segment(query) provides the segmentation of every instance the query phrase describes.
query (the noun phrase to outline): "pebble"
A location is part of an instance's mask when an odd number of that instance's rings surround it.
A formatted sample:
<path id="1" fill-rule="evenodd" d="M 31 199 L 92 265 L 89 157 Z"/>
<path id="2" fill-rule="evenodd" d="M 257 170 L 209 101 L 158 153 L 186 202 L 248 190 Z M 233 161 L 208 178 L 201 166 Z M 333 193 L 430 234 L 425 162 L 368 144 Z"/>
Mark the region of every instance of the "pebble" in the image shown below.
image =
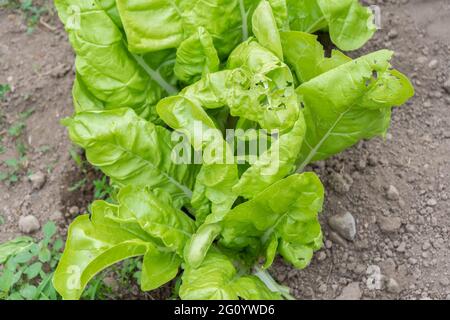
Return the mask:
<path id="1" fill-rule="evenodd" d="M 425 242 L 422 247 L 422 250 L 426 251 L 431 248 L 431 244 L 429 242 Z"/>
<path id="2" fill-rule="evenodd" d="M 399 200 L 400 197 L 399 192 L 395 186 L 391 185 L 388 187 L 387 194 L 387 198 L 394 201 Z"/>
<path id="3" fill-rule="evenodd" d="M 358 282 L 352 282 L 343 289 L 341 294 L 335 299 L 337 300 L 360 300 L 362 296 L 362 293 Z"/>
<path id="4" fill-rule="evenodd" d="M 377 220 L 378 225 L 382 231 L 388 233 L 392 233 L 397 232 L 400 228 L 402 223 L 401 218 L 397 217 L 389 217 L 379 216 Z"/>
<path id="5" fill-rule="evenodd" d="M 434 60 L 431 60 L 428 66 L 430 69 L 436 69 L 438 66 L 438 61 L 436 59 L 432 59 Z"/>
<path id="6" fill-rule="evenodd" d="M 398 37 L 398 33 L 395 29 L 391 29 L 388 33 L 388 37 L 391 39 L 393 39 Z"/>
<path id="7" fill-rule="evenodd" d="M 389 293 L 393 293 L 396 294 L 400 293 L 401 289 L 401 288 L 396 280 L 392 278 L 389 278 L 386 283 L 386 288 Z"/>
<path id="8" fill-rule="evenodd" d="M 418 64 L 424 65 L 428 60 L 428 58 L 424 56 L 419 56 L 421 57 L 417 58 L 417 60 L 416 60 Z"/>
<path id="9" fill-rule="evenodd" d="M 433 207 L 437 205 L 437 200 L 433 198 L 432 198 L 428 200 L 427 203 L 428 206 Z"/>
<path id="10" fill-rule="evenodd" d="M 398 252 L 402 253 L 406 251 L 406 244 L 407 243 L 403 242 L 397 247 L 396 251 L 397 249 L 397 253 Z"/>
<path id="11" fill-rule="evenodd" d="M 407 224 L 406 227 L 407 232 L 411 233 L 415 233 L 416 232 L 416 228 L 415 225 L 411 224 Z"/>
<path id="12" fill-rule="evenodd" d="M 324 251 L 320 251 L 317 255 L 317 260 L 320 261 L 324 261 L 327 257 L 326 253 Z"/>
<path id="13" fill-rule="evenodd" d="M 350 241 L 353 241 L 356 235 L 356 223 L 354 218 L 352 214 L 348 212 L 331 216 L 328 220 L 328 222 L 331 228 L 344 238 Z"/>
<path id="14" fill-rule="evenodd" d="M 71 215 L 75 215 L 79 214 L 80 210 L 77 206 L 73 206 L 69 208 L 69 212 Z"/>
<path id="15" fill-rule="evenodd" d="M 31 183 L 34 190 L 40 190 L 44 185 L 46 181 L 46 177 L 44 173 L 40 171 L 37 172 L 32 174 L 28 177 L 28 178 Z"/>
<path id="16" fill-rule="evenodd" d="M 40 229 L 40 225 L 39 221 L 35 216 L 31 215 L 27 215 L 20 218 L 18 223 L 20 231 L 26 234 L 30 234 Z"/>
<path id="17" fill-rule="evenodd" d="M 446 287 L 450 285 L 450 280 L 446 277 L 444 277 L 439 280 L 439 281 L 442 286 Z"/>
<path id="18" fill-rule="evenodd" d="M 321 284 L 318 289 L 319 292 L 322 293 L 326 293 L 327 291 L 327 285 L 325 284 Z"/>

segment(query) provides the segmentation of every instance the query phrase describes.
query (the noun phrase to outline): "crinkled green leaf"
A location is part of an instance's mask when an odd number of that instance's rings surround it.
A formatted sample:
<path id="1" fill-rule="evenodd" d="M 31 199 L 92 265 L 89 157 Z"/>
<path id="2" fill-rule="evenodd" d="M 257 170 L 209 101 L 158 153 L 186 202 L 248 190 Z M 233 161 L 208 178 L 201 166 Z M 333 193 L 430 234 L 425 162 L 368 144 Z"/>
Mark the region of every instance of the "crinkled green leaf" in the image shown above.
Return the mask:
<path id="1" fill-rule="evenodd" d="M 83 93 L 86 97 L 86 89 L 98 100 L 102 101 L 105 107 L 109 109 L 128 107 L 135 109 L 137 113 L 147 118 L 151 108 L 162 97 L 164 90 L 171 86 L 156 72 L 155 72 L 138 57 L 129 53 L 120 29 L 100 4 L 93 0 L 86 1 L 74 0 L 57 0 L 55 3 L 60 17 L 64 24 L 73 47 L 77 55 L 76 60 L 76 68 L 79 81 L 83 81 L 85 89 Z M 90 107 L 80 107 L 85 110 Z M 77 90 L 76 94 L 81 93 Z"/>
<path id="2" fill-rule="evenodd" d="M 264 47 L 270 50 L 281 60 L 283 60 L 283 50 L 281 44 L 280 35 L 277 27 L 277 23 L 274 16 L 272 9 L 269 3 L 265 0 L 260 2 L 260 3 L 254 13 L 252 19 L 252 24 L 253 32 L 257 39 L 260 44 Z"/>
<path id="3" fill-rule="evenodd" d="M 72 90 L 72 96 L 76 113 L 79 113 L 85 111 L 104 110 L 105 108 L 104 102 L 98 99 L 89 91 L 79 75 L 77 73 Z"/>
<path id="4" fill-rule="evenodd" d="M 127 37 L 130 51 L 137 53 L 153 52 L 169 48 L 176 48 L 187 38 L 197 32 L 198 27 L 203 27 L 210 33 L 221 56 L 227 55 L 242 38 L 241 23 L 241 17 L 237 0 L 208 0 L 204 1 L 194 0 L 173 0 L 169 1 L 157 0 L 118 0 L 117 4 Z"/>
<path id="5" fill-rule="evenodd" d="M 221 231 L 221 227 L 219 224 L 209 223 L 200 226 L 187 244 L 185 248 L 184 256 L 186 263 L 195 268 L 201 264 L 209 250 L 212 244 Z"/>
<path id="6" fill-rule="evenodd" d="M 121 20 L 116 4 L 116 0 L 96 0 L 96 2 L 102 10 L 104 10 L 117 26 L 121 29 L 123 29 L 122 21 Z"/>
<path id="7" fill-rule="evenodd" d="M 342 65 L 318 76 L 300 86 L 297 91 L 303 102 L 307 130 L 299 161 L 301 171 L 308 163 L 328 158 L 355 144 L 362 139 L 367 139 L 385 134 L 389 126 L 392 107 L 401 105 L 414 95 L 414 90 L 408 79 L 398 71 L 392 70 L 389 61 L 393 53 L 386 50 L 381 50 Z"/>
<path id="8" fill-rule="evenodd" d="M 115 110 L 84 112 L 63 121 L 68 128 L 71 139 L 86 150 L 86 155 L 89 162 L 100 169 L 111 178 L 112 182 L 120 186 L 131 185 L 138 185 L 149 186 L 153 188 L 162 188 L 172 195 L 177 206 L 190 201 L 197 171 L 195 167 L 190 167 L 186 164 L 178 164 L 172 160 L 172 151 L 175 144 L 171 139 L 171 135 L 168 130 L 140 118 L 131 109 L 119 109 Z"/>
<path id="9" fill-rule="evenodd" d="M 116 0 L 117 5 L 124 27 L 127 37 L 128 43 L 128 47 L 131 52 L 140 53 L 152 52 L 170 48 L 175 48 L 181 43 L 184 38 L 184 34 L 180 6 L 184 6 L 185 1 L 181 0 L 172 0 L 168 1 L 160 0 Z"/>
<path id="10" fill-rule="evenodd" d="M 271 292 L 256 276 L 240 276 L 232 262 L 227 256 L 212 249 L 208 254 L 200 267 L 194 268 L 188 265 L 185 269 L 183 276 L 179 294 L 182 299 L 187 300 L 236 300 L 240 298 L 252 300 L 267 300 L 280 299 L 279 293 Z"/>
<path id="11" fill-rule="evenodd" d="M 65 249 L 54 275 L 53 282 L 55 289 L 66 299 L 78 299 L 88 282 L 96 274 L 106 268 L 120 261 L 131 257 L 144 256 L 143 266 L 141 278 L 141 285 L 143 290 L 149 290 L 159 287 L 176 276 L 181 260 L 174 252 L 169 251 L 164 247 L 160 247 L 151 237 L 143 232 L 136 232 L 125 223 L 120 223 L 110 218 L 117 215 L 120 208 L 102 201 L 96 201 L 92 207 L 92 216 L 84 215 L 77 217 L 69 228 L 68 236 Z"/>
<path id="12" fill-rule="evenodd" d="M 313 33 L 319 30 L 327 28 L 327 22 L 324 17 L 320 7 L 317 0 L 286 0 L 289 16 L 289 20 L 290 28 L 293 30 L 303 31 L 309 33 Z"/>
<path id="13" fill-rule="evenodd" d="M 126 210 L 128 216 L 131 215 L 137 220 L 141 228 L 150 235 L 161 240 L 166 247 L 176 252 L 181 256 L 186 243 L 190 238 L 194 230 L 194 222 L 186 214 L 179 210 L 174 208 L 171 204 L 161 200 L 159 195 L 153 193 L 147 188 L 141 188 L 130 186 L 122 188 L 118 195 L 118 200 L 120 204 L 120 211 Z"/>
<path id="14" fill-rule="evenodd" d="M 211 36 L 203 27 L 199 27 L 196 33 L 182 42 L 177 51 L 177 56 L 174 71 L 178 79 L 185 83 L 190 84 L 199 80 L 202 76 L 212 72 L 215 72 L 219 70 L 220 61 Z"/>
<path id="15" fill-rule="evenodd" d="M 318 177 L 313 173 L 305 173 L 301 175 L 295 174 L 277 182 L 258 194 L 252 199 L 232 209 L 221 221 L 222 229 L 220 243 L 229 248 L 242 249 L 259 241 L 262 247 L 274 246 L 274 237 L 288 243 L 305 246 L 314 250 L 318 249 L 317 243 L 323 238 L 317 216 L 321 210 L 324 196 L 324 189 Z M 273 253 L 266 260 L 273 260 Z M 269 254 L 273 250 L 266 250 Z"/>
<path id="16" fill-rule="evenodd" d="M 328 23 L 331 40 L 341 49 L 346 51 L 355 50 L 361 47 L 372 37 L 376 30 L 376 27 L 373 21 L 373 15 L 370 9 L 362 6 L 359 2 L 359 0 L 317 0 L 320 7 Z"/>
<path id="17" fill-rule="evenodd" d="M 274 183 L 283 178 L 293 171 L 302 145 L 306 129 L 303 113 L 299 113 L 299 118 L 290 131 L 279 136 L 277 140 L 273 142 L 269 149 L 261 155 L 253 165 L 242 174 L 238 183 L 233 187 L 233 191 L 237 194 L 250 199 Z"/>
<path id="18" fill-rule="evenodd" d="M 229 69 L 234 69 L 227 79 L 226 85 L 227 89 L 226 94 L 226 101 L 229 107 L 232 115 L 240 117 L 253 121 L 258 122 L 261 127 L 268 130 L 277 129 L 281 131 L 290 129 L 298 119 L 299 108 L 293 85 L 294 83 L 293 77 L 288 67 L 274 54 L 255 41 L 248 41 L 237 47 L 230 56 L 227 65 Z"/>
<path id="19" fill-rule="evenodd" d="M 373 35 L 376 31 L 376 27 L 373 22 L 373 15 L 370 9 L 362 6 L 358 0 L 307 0 L 302 1 L 294 0 L 287 0 L 290 26 L 292 30 L 303 31 L 309 33 L 313 33 L 317 31 L 324 30 L 329 31 L 331 39 L 336 46 L 343 50 L 354 50 L 359 48 L 365 44 Z"/>
<path id="20" fill-rule="evenodd" d="M 208 198 L 212 203 L 211 212 L 220 212 L 225 213 L 230 209 L 236 198 L 231 189 L 233 185 L 237 182 L 237 167 L 234 163 L 234 159 L 233 152 L 227 143 L 223 138 L 221 131 L 216 128 L 214 123 L 201 106 L 182 95 L 162 99 L 157 106 L 157 110 L 160 117 L 172 128 L 186 135 L 194 150 L 203 152 L 203 156 L 201 160 L 203 164 L 196 179 L 196 185 L 194 191 L 192 204 L 197 208 L 204 203 L 201 199 Z M 200 220 L 205 218 L 198 216 Z"/>
<path id="21" fill-rule="evenodd" d="M 317 36 L 302 32 L 294 31 L 280 33 L 281 37 L 286 63 L 292 67 L 300 83 L 308 81 L 321 74 L 352 60 L 338 50 L 332 50 L 331 57 L 325 57 L 325 52 L 322 45 L 317 40 Z"/>
<path id="22" fill-rule="evenodd" d="M 173 0 L 169 1 L 155 0 L 118 0 L 117 5 L 128 41 L 128 47 L 131 52 L 138 53 L 153 52 L 169 48 L 178 48 L 182 42 L 196 33 L 199 27 L 205 28 L 213 38 L 215 46 L 221 58 L 225 58 L 241 41 L 245 41 L 249 36 L 252 30 L 251 19 L 256 8 L 261 0 Z M 288 24 L 286 0 L 269 0 L 275 19 L 279 28 L 286 29 Z"/>

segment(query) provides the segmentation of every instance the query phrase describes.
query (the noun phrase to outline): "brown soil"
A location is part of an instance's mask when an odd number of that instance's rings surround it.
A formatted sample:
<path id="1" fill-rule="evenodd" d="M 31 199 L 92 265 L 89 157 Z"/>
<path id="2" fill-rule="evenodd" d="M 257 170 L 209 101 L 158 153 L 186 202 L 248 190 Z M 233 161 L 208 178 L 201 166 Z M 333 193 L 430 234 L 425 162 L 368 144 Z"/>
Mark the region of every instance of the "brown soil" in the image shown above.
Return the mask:
<path id="1" fill-rule="evenodd" d="M 381 6 L 382 28 L 365 49 L 354 56 L 381 48 L 390 48 L 396 52 L 394 66 L 411 77 L 416 88 L 416 96 L 410 103 L 394 111 L 391 131 L 385 140 L 379 139 L 361 143 L 338 157 L 311 167 L 323 178 L 327 191 L 327 200 L 321 218 L 327 247 L 317 253 L 310 267 L 302 271 L 294 270 L 280 261 L 276 262 L 272 273 L 282 282 L 294 289 L 295 296 L 301 299 L 333 299 L 337 297 L 371 299 L 437 299 L 450 298 L 450 196 L 449 192 L 450 176 L 450 95 L 442 86 L 450 77 L 450 3 L 445 0 L 374 0 L 365 2 Z M 60 231 L 64 234 L 72 215 L 85 211 L 87 205 L 92 198 L 92 181 L 97 173 L 89 171 L 86 183 L 74 191 L 68 191 L 87 174 L 75 164 L 69 152 L 72 147 L 59 120 L 72 114 L 71 89 L 74 74 L 72 68 L 74 56 L 61 25 L 54 16 L 48 15 L 44 18 L 53 30 L 41 24 L 31 34 L 27 34 L 23 12 L 0 8 L 0 83 L 9 83 L 13 90 L 0 105 L 0 133 L 5 151 L 0 154 L 0 172 L 11 170 L 2 162 L 18 156 L 16 145 L 21 141 L 27 146 L 26 160 L 19 174 L 19 181 L 12 184 L 0 183 L 0 214 L 5 220 L 0 226 L 0 243 L 21 234 L 17 222 L 22 215 L 34 214 L 42 224 L 51 219 L 57 219 L 56 211 L 61 211 L 65 218 L 59 219 Z M 328 227 L 328 217 L 349 211 L 356 219 L 357 234 L 354 241 L 345 241 Z M 20 113 L 31 108 L 35 110 L 26 121 L 26 128 L 21 136 L 13 138 L 6 131 L 21 119 Z M 26 175 L 38 171 L 45 173 L 46 182 L 40 190 L 34 190 Z M 392 185 L 399 191 L 399 200 L 387 200 L 387 189 Z M 367 285 L 369 279 L 380 279 L 380 286 Z M 376 277 L 379 268 L 381 277 Z M 159 296 L 151 294 L 147 298 Z"/>

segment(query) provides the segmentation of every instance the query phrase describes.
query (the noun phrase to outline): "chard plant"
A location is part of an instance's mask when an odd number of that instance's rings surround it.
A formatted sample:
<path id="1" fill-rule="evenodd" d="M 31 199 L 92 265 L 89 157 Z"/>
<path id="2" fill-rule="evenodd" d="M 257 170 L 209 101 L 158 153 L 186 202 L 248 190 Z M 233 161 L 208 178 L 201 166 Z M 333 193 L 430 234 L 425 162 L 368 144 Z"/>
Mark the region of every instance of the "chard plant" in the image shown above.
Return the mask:
<path id="1" fill-rule="evenodd" d="M 358 49 L 370 39 L 376 30 L 371 11 L 356 0 L 180 0 L 174 1 L 140 0 L 54 0 L 76 54 L 76 77 L 73 89 L 75 115 L 63 121 L 73 141 L 84 149 L 89 162 L 103 171 L 118 192 L 110 202 L 94 201 L 91 214 L 80 215 L 71 223 L 64 252 L 53 278 L 54 287 L 66 299 L 78 299 L 89 281 L 100 271 L 124 259 L 143 256 L 140 284 L 143 291 L 153 290 L 179 277 L 178 296 L 183 299 L 292 299 L 288 289 L 276 283 L 267 272 L 278 254 L 299 270 L 308 266 L 315 251 L 322 247 L 323 238 L 318 216 L 323 204 L 325 190 L 316 174 L 304 171 L 308 164 L 328 158 L 354 145 L 361 140 L 385 135 L 389 127 L 392 108 L 404 104 L 415 92 L 406 76 L 391 67 L 392 51 L 381 50 L 353 60 L 341 52 Z M 317 36 L 317 32 L 327 32 L 337 49 L 327 55 Z M 254 153 L 248 147 L 252 144 L 267 147 Z M 232 129 L 246 133 L 230 137 L 225 133 Z M 173 151 L 181 146 L 182 162 Z M 238 154 L 239 142 L 247 147 Z M 203 161 L 191 161 L 201 153 Z"/>

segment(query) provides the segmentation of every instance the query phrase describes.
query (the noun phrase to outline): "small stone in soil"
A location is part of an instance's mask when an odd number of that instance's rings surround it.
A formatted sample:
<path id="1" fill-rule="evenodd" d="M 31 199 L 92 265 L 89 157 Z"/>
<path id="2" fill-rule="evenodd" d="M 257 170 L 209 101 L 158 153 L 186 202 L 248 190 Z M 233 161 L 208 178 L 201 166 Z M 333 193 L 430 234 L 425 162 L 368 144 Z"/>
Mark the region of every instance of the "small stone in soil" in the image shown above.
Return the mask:
<path id="1" fill-rule="evenodd" d="M 69 212 L 71 215 L 75 215 L 79 214 L 80 210 L 77 206 L 73 206 L 69 208 Z"/>
<path id="2" fill-rule="evenodd" d="M 395 186 L 391 185 L 388 188 L 387 193 L 386 195 L 388 199 L 393 201 L 398 200 L 399 200 L 400 197 L 399 192 Z"/>
<path id="3" fill-rule="evenodd" d="M 26 234 L 30 234 L 40 229 L 40 225 L 39 221 L 36 217 L 32 215 L 28 215 L 20 218 L 18 223 L 20 231 Z"/>
<path id="4" fill-rule="evenodd" d="M 335 231 L 341 236 L 349 241 L 353 241 L 356 235 L 356 223 L 354 218 L 352 214 L 348 212 L 338 214 L 330 217 L 328 220 L 330 227 Z"/>
<path id="5" fill-rule="evenodd" d="M 397 294 L 400 293 L 401 289 L 398 283 L 395 279 L 391 278 L 389 278 L 386 283 L 386 288 L 389 293 Z"/>
<path id="6" fill-rule="evenodd" d="M 326 253 L 324 251 L 320 251 L 317 255 L 317 259 L 318 261 L 322 261 L 326 259 L 327 257 Z"/>
<path id="7" fill-rule="evenodd" d="M 397 232 L 400 228 L 402 223 L 401 218 L 397 217 L 389 217 L 379 216 L 377 220 L 378 224 L 380 228 L 383 232 L 390 233 Z"/>
<path id="8" fill-rule="evenodd" d="M 433 198 L 432 198 L 428 200 L 427 203 L 428 206 L 433 207 L 437 205 L 437 200 Z"/>
<path id="9" fill-rule="evenodd" d="M 32 185 L 33 189 L 38 190 L 40 190 L 43 186 L 45 184 L 46 178 L 45 174 L 40 171 L 30 175 L 28 178 Z"/>
<path id="10" fill-rule="evenodd" d="M 431 69 L 436 69 L 439 63 L 436 59 L 432 59 L 434 60 L 431 60 L 428 66 Z"/>
<path id="11" fill-rule="evenodd" d="M 395 29 L 391 29 L 388 34 L 388 37 L 391 39 L 397 38 L 398 34 L 398 33 Z"/>
<path id="12" fill-rule="evenodd" d="M 338 300 L 360 300 L 362 296 L 362 293 L 358 282 L 352 282 L 343 289 L 341 295 L 340 295 L 335 299 Z"/>

